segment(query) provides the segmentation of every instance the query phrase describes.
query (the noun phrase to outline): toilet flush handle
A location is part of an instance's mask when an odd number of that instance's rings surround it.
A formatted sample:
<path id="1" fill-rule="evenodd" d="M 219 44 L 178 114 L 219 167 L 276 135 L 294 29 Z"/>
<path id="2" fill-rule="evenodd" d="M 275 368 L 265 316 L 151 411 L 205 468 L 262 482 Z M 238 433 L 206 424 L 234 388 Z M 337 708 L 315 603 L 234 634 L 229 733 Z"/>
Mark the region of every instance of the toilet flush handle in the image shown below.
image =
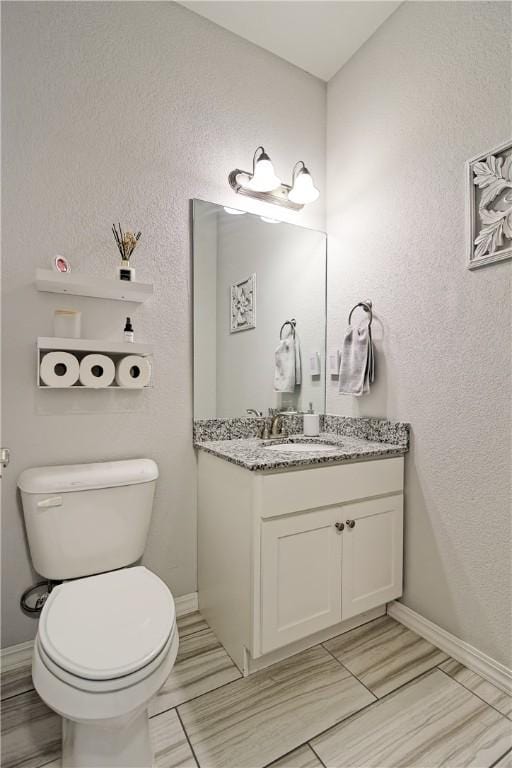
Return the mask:
<path id="1" fill-rule="evenodd" d="M 53 507 L 62 506 L 63 502 L 62 496 L 54 496 L 42 500 L 37 502 L 37 508 L 49 508 Z"/>

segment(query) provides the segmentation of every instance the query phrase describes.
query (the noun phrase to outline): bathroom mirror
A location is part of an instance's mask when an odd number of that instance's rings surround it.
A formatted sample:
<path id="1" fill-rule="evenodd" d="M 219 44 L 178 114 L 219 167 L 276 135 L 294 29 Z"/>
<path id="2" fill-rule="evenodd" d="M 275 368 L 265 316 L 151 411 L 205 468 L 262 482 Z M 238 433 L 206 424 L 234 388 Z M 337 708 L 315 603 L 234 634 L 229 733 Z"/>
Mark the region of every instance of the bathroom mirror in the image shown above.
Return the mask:
<path id="1" fill-rule="evenodd" d="M 311 401 L 316 412 L 325 410 L 326 233 L 197 200 L 193 200 L 194 339 L 194 415 L 195 419 L 240 417 L 247 415 L 247 409 L 255 409 L 266 414 L 269 407 L 286 412 L 306 411 Z"/>

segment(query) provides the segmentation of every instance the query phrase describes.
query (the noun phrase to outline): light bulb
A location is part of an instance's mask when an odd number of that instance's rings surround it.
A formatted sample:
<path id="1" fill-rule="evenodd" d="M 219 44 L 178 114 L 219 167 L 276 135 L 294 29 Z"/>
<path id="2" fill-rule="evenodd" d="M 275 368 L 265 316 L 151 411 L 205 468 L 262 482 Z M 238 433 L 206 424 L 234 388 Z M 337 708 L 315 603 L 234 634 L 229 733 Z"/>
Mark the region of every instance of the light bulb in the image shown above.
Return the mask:
<path id="1" fill-rule="evenodd" d="M 266 152 L 262 152 L 256 162 L 253 176 L 244 186 L 252 191 L 265 192 L 269 192 L 275 190 L 281 185 L 281 181 L 276 175 L 271 161 Z"/>
<path id="2" fill-rule="evenodd" d="M 319 196 L 319 190 L 314 187 L 313 181 L 309 172 L 306 168 L 302 168 L 298 173 L 294 181 L 293 186 L 288 195 L 289 200 L 297 204 L 306 204 L 315 201 Z"/>
<path id="3" fill-rule="evenodd" d="M 224 211 L 229 214 L 234 215 L 243 215 L 247 212 L 241 210 L 228 207 L 224 206 Z"/>
<path id="4" fill-rule="evenodd" d="M 263 216 L 260 216 L 260 219 L 265 222 L 271 224 L 276 224 L 281 223 L 280 220 L 275 219 Z"/>

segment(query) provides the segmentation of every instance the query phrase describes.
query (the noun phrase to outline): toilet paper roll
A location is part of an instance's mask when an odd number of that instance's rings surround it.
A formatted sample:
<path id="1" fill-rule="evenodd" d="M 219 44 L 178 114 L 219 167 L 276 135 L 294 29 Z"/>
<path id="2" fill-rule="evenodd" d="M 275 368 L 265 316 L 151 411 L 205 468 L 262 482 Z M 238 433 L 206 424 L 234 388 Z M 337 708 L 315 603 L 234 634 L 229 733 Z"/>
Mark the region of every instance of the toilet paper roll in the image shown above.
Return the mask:
<path id="1" fill-rule="evenodd" d="M 78 360 L 73 354 L 62 351 L 47 352 L 42 358 L 40 364 L 40 377 L 44 384 L 50 387 L 58 387 L 62 388 L 69 387 L 76 383 L 79 377 L 79 364 Z"/>
<path id="2" fill-rule="evenodd" d="M 88 354 L 80 361 L 80 381 L 83 386 L 93 388 L 104 388 L 110 386 L 114 380 L 115 372 L 115 365 L 111 358 L 101 354 Z"/>
<path id="3" fill-rule="evenodd" d="M 151 377 L 151 366 L 149 360 L 144 357 L 136 355 L 128 355 L 120 360 L 117 365 L 116 376 L 116 381 L 119 386 L 134 388 L 141 388 L 149 384 Z"/>

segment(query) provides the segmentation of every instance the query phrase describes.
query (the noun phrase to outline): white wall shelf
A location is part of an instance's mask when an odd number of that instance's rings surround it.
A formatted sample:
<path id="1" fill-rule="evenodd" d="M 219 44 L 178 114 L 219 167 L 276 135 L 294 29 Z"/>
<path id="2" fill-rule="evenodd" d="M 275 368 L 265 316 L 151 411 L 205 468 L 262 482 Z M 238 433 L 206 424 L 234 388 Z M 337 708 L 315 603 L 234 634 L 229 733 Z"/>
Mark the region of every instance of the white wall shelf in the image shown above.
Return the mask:
<path id="1" fill-rule="evenodd" d="M 49 337 L 37 337 L 37 349 L 40 351 L 63 351 L 89 353 L 97 353 L 115 355 L 133 355 L 148 356 L 153 354 L 153 349 L 152 345 L 137 343 L 93 339 Z"/>
<path id="2" fill-rule="evenodd" d="M 149 283 L 134 282 L 94 277 L 72 273 L 59 273 L 52 269 L 36 269 L 36 288 L 40 291 L 105 299 L 109 299 L 141 303 L 153 295 L 153 285 Z"/>
<path id="3" fill-rule="evenodd" d="M 152 387 L 152 380 L 144 386 L 136 387 L 118 385 L 115 381 L 107 386 L 99 387 L 84 386 L 79 382 L 67 387 L 57 387 L 44 384 L 40 377 L 40 367 L 42 358 L 45 353 L 53 351 L 63 351 L 72 353 L 80 360 L 86 355 L 92 353 L 103 354 L 111 358 L 115 364 L 124 357 L 128 355 L 135 355 L 147 358 L 153 354 L 153 347 L 147 344 L 93 339 L 80 339 L 56 337 L 37 337 L 37 388 L 42 389 L 47 389 L 63 391 L 68 390 L 123 390 L 138 391 Z"/>

